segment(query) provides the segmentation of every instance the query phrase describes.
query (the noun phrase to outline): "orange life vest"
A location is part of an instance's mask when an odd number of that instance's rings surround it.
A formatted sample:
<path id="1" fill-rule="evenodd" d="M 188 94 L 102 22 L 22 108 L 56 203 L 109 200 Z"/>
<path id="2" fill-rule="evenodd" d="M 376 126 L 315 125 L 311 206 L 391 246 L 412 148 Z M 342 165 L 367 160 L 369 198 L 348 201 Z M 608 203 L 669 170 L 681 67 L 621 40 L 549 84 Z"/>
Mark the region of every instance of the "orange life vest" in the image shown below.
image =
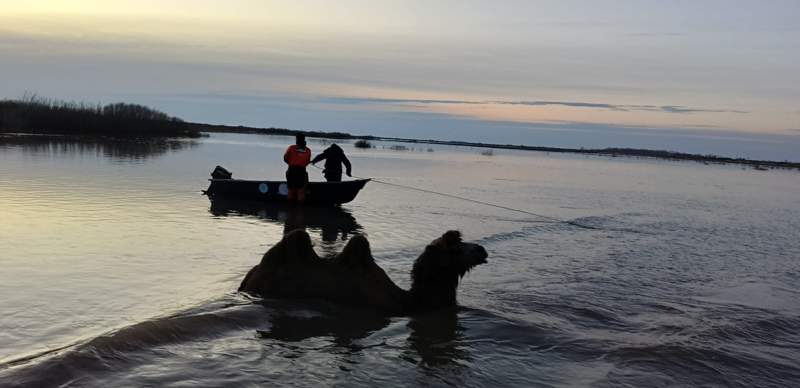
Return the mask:
<path id="1" fill-rule="evenodd" d="M 300 149 L 295 145 L 290 145 L 287 149 L 284 156 L 284 160 L 287 162 L 289 166 L 293 166 L 306 167 L 310 163 L 311 155 L 311 149 L 307 147 Z"/>

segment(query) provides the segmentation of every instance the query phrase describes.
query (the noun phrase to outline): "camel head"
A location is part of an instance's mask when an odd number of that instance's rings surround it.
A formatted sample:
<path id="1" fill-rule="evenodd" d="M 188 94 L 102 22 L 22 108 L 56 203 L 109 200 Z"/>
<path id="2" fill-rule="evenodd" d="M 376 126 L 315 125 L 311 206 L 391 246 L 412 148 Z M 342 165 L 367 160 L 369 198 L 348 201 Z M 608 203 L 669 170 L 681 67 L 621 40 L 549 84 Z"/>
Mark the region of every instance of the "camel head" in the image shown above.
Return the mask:
<path id="1" fill-rule="evenodd" d="M 426 310 L 456 305 L 456 290 L 460 279 L 475 266 L 486 263 L 487 253 L 483 247 L 477 244 L 463 242 L 459 231 L 448 231 L 440 237 L 431 242 L 414 263 L 411 275 L 412 281 L 411 291 L 412 301 L 416 309 Z"/>

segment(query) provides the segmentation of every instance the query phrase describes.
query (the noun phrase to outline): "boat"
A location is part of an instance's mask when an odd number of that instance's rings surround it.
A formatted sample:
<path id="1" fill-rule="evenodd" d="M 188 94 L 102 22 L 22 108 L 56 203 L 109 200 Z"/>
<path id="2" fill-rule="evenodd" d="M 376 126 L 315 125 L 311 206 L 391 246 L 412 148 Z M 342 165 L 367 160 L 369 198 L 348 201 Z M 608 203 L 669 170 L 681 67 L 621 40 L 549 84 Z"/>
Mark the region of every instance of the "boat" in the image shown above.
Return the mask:
<path id="1" fill-rule="evenodd" d="M 243 179 L 226 179 L 209 179 L 210 183 L 208 189 L 203 192 L 211 200 L 235 200 L 269 202 L 287 202 L 288 187 L 286 181 L 247 180 Z M 340 182 L 309 182 L 306 191 L 305 203 L 319 205 L 335 205 L 347 203 L 353 200 L 370 179 L 357 179 Z"/>

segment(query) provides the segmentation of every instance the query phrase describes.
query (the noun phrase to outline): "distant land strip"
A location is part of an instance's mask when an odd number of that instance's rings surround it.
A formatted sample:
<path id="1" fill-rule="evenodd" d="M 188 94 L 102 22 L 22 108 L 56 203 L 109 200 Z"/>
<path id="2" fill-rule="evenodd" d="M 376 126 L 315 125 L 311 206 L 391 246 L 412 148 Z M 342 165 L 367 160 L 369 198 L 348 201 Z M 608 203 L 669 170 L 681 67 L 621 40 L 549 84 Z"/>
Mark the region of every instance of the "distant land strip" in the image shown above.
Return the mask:
<path id="1" fill-rule="evenodd" d="M 574 148 L 550 147 L 461 141 L 451 140 L 447 141 L 427 139 L 418 139 L 364 135 L 353 135 L 341 132 L 305 131 L 280 128 L 259 128 L 240 126 L 217 125 L 194 123 L 188 123 L 192 129 L 202 132 L 219 132 L 253 134 L 293 136 L 298 133 L 302 133 L 311 138 L 388 141 L 408 143 L 442 145 L 477 147 L 493 149 L 503 149 L 561 153 L 568 153 L 607 156 L 641 157 L 683 161 L 693 161 L 710 164 L 737 164 L 751 166 L 757 169 L 777 168 L 782 169 L 800 169 L 800 163 L 787 161 L 772 161 L 725 157 L 714 155 L 705 155 L 676 152 L 664 150 L 658 150 L 627 148 L 610 148 L 596 149 Z"/>
<path id="2" fill-rule="evenodd" d="M 596 149 L 549 147 L 460 141 L 449 141 L 358 135 L 340 132 L 306 131 L 278 128 L 257 128 L 253 127 L 191 123 L 145 106 L 135 104 L 119 103 L 105 105 L 68 102 L 44 98 L 32 94 L 17 100 L 0 100 L 0 133 L 9 134 L 16 133 L 50 135 L 68 135 L 94 139 L 138 139 L 199 137 L 208 132 L 218 132 L 292 136 L 300 132 L 311 138 L 390 141 L 409 143 L 445 145 L 546 152 L 609 156 L 644 157 L 670 160 L 693 161 L 709 164 L 734 164 L 747 165 L 760 170 L 771 168 L 800 169 L 799 162 L 757 160 L 685 153 L 671 151 L 628 148 L 610 148 Z"/>
<path id="3" fill-rule="evenodd" d="M 80 136 L 84 137 L 143 138 L 170 137 L 201 137 L 201 133 L 193 129 L 182 120 L 146 106 L 136 104 L 118 103 L 104 105 L 69 102 L 44 98 L 33 95 L 28 95 L 18 100 L 0 100 L 0 133 L 25 133 Z"/>

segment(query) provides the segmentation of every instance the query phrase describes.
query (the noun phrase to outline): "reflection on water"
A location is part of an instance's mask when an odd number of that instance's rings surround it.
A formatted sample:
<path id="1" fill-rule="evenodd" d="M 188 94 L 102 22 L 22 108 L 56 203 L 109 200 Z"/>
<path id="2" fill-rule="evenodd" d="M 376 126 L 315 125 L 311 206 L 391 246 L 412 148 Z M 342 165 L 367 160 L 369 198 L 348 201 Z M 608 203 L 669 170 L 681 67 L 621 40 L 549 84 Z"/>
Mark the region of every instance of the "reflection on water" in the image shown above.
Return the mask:
<path id="1" fill-rule="evenodd" d="M 138 160 L 156 157 L 172 151 L 176 151 L 186 148 L 196 147 L 199 143 L 195 140 L 174 138 L 142 138 L 136 139 L 46 135 L 0 134 L 0 150 L 19 147 L 25 153 L 40 155 L 61 156 L 84 155 L 101 155 L 107 158 L 118 160 Z"/>
<path id="2" fill-rule="evenodd" d="M 307 309 L 296 309 L 302 303 L 294 302 L 294 309 L 275 309 L 275 301 L 267 301 L 264 306 L 273 314 L 268 320 L 271 326 L 268 330 L 257 330 L 259 338 L 289 342 L 299 342 L 322 337 L 329 337 L 333 345 L 345 349 L 347 353 L 356 353 L 370 347 L 386 345 L 385 341 L 374 343 L 364 343 L 360 341 L 386 328 L 392 322 L 390 318 L 370 311 L 317 302 L 306 305 Z M 439 367 L 456 364 L 461 361 L 471 360 L 467 346 L 462 344 L 464 328 L 458 324 L 458 308 L 454 307 L 438 311 L 430 312 L 409 317 L 407 327 L 409 331 L 406 341 L 409 346 L 401 357 L 407 361 L 427 367 Z"/>
<path id="3" fill-rule="evenodd" d="M 244 216 L 254 218 L 283 226 L 284 234 L 297 229 L 309 230 L 313 233 L 319 233 L 322 243 L 322 248 L 325 253 L 331 254 L 337 249 L 341 248 L 350 235 L 360 233 L 363 228 L 349 211 L 339 206 L 298 206 L 294 204 L 227 200 L 213 200 L 209 209 L 210 213 L 217 217 Z"/>
<path id="4" fill-rule="evenodd" d="M 459 376 L 466 374 L 473 359 L 463 328 L 458 323 L 459 309 L 453 308 L 418 316 L 390 318 L 373 312 L 316 301 L 258 300 L 250 302 L 235 294 L 171 316 L 156 318 L 117 330 L 56 352 L 35 357 L 38 362 L 23 360 L 0 366 L 0 377 L 4 367 L 19 366 L 8 379 L 0 381 L 11 386 L 119 386 L 123 380 L 129 385 L 160 385 L 147 383 L 171 381 L 169 375 L 190 371 L 193 380 L 205 373 L 203 365 L 227 367 L 225 385 L 249 385 L 260 380 L 259 374 L 288 362 L 285 370 L 276 370 L 281 378 L 289 380 L 300 376 L 304 386 L 328 385 L 336 379 L 321 373 L 320 367 L 329 368 L 349 385 L 374 386 L 374 381 L 382 377 L 368 366 L 376 361 L 381 369 L 385 366 L 384 356 L 407 361 L 395 363 L 402 366 L 416 365 L 427 378 L 437 380 L 437 370 L 447 370 L 447 379 L 459 380 Z M 223 363 L 213 357 L 196 357 L 207 351 L 206 347 L 218 348 L 231 359 Z M 362 374 L 354 381 L 349 381 L 348 374 Z M 158 370 L 148 371 L 148 366 L 156 366 Z"/>
<path id="5" fill-rule="evenodd" d="M 442 310 L 426 313 L 411 317 L 408 324 L 410 331 L 408 342 L 420 358 L 419 364 L 431 367 L 437 367 L 452 364 L 457 360 L 470 360 L 467 350 L 461 347 L 458 342 L 463 338 L 464 328 L 458 325 L 457 307 Z"/>
<path id="6" fill-rule="evenodd" d="M 316 337 L 331 337 L 334 344 L 355 351 L 363 348 L 354 341 L 366 338 L 372 333 L 382 329 L 390 324 L 390 319 L 385 316 L 361 309 L 356 309 L 319 303 L 313 303 L 313 309 L 300 311 L 293 309 L 275 310 L 276 314 L 269 319 L 271 326 L 269 330 L 259 330 L 258 334 L 262 338 L 291 342 L 297 342 Z M 266 308 L 273 307 L 267 303 Z"/>

